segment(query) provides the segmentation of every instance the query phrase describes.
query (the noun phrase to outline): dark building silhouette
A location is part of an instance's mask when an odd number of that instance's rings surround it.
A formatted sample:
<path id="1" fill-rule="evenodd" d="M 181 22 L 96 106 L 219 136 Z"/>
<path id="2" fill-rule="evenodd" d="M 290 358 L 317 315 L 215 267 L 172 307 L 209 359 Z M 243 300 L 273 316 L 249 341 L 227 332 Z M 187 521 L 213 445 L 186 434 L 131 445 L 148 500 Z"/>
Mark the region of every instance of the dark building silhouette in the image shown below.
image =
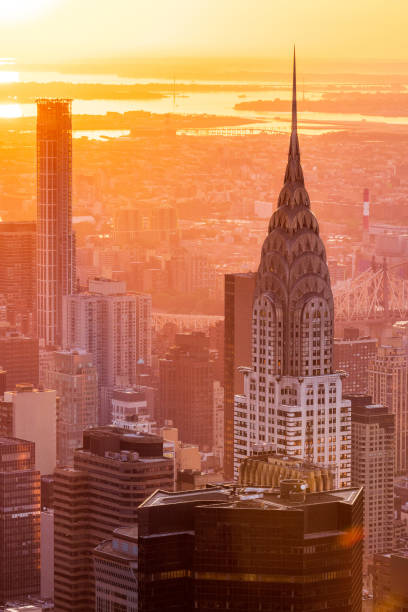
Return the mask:
<path id="1" fill-rule="evenodd" d="M 179 431 L 179 438 L 184 442 L 198 444 L 201 448 L 212 447 L 214 438 L 213 396 L 214 364 L 208 349 L 208 339 L 203 332 L 194 332 L 190 334 L 176 334 L 175 346 L 171 347 L 165 358 L 160 360 L 159 364 L 160 376 L 160 408 L 162 421 L 172 420 L 174 425 Z"/>
<path id="2" fill-rule="evenodd" d="M 35 326 L 36 300 L 36 222 L 0 222 L 0 294 L 5 295 L 7 306 L 7 318 L 13 326 L 17 325 L 24 333 L 33 333 Z"/>
<path id="3" fill-rule="evenodd" d="M 31 442 L 14 438 L 0 437 L 0 577 L 0 605 L 13 601 L 40 594 L 40 473 L 35 468 L 35 445 Z"/>
<path id="4" fill-rule="evenodd" d="M 37 101 L 37 293 L 38 305 L 37 318 L 38 336 L 46 346 L 60 346 L 62 341 L 62 298 L 75 290 L 75 252 L 74 235 L 72 231 L 72 134 L 71 101 L 64 99 L 42 99 Z"/>
<path id="5" fill-rule="evenodd" d="M 39 378 L 39 355 L 38 338 L 28 337 L 16 331 L 5 329 L 7 330 L 0 330 L 0 367 L 7 372 L 6 381 L 6 390 L 15 390 L 17 384 L 22 383 L 30 383 L 37 387 Z"/>
<path id="6" fill-rule="evenodd" d="M 115 427 L 105 426 L 84 431 L 83 447 L 74 452 L 74 468 L 61 468 L 56 470 L 54 480 L 55 550 L 55 606 L 59 612 L 89 612 L 94 609 L 94 576 L 92 560 L 92 550 L 104 540 L 111 539 L 112 532 L 115 528 L 136 523 L 138 506 L 147 496 L 160 487 L 172 490 L 174 481 L 172 460 L 163 456 L 163 440 L 157 436 L 133 433 Z"/>
<path id="7" fill-rule="evenodd" d="M 226 478 L 232 478 L 233 474 L 234 454 L 234 395 L 244 393 L 244 377 L 237 367 L 244 366 L 249 366 L 251 362 L 252 320 L 252 312 L 256 278 L 256 273 L 247 273 L 229 274 L 225 275 L 225 325 L 224 348 L 224 473 Z"/>
<path id="8" fill-rule="evenodd" d="M 305 493 L 306 485 L 302 480 L 283 480 L 278 490 L 235 489 L 220 487 L 172 494 L 159 490 L 142 504 L 139 511 L 139 608 L 141 612 L 212 610 L 280 612 L 330 610 L 338 612 L 360 612 L 362 583 L 362 533 L 363 489 L 351 488 L 315 493 Z"/>

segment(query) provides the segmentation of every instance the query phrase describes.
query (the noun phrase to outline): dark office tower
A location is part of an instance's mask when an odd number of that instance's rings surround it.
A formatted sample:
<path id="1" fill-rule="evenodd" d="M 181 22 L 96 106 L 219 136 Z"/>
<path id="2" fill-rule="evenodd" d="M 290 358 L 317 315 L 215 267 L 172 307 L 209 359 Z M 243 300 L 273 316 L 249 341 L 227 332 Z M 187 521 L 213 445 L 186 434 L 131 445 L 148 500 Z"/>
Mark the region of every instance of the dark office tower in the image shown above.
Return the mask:
<path id="1" fill-rule="evenodd" d="M 211 449 L 214 443 L 213 389 L 214 373 L 214 363 L 211 358 L 208 348 L 208 338 L 201 332 L 194 332 L 190 334 L 177 334 L 174 347 L 170 349 L 165 358 L 159 360 L 160 380 L 160 411 L 162 420 L 172 420 L 174 425 L 179 431 L 179 437 L 183 442 L 197 444 L 203 449 L 206 447 Z"/>
<path id="2" fill-rule="evenodd" d="M 84 432 L 82 449 L 76 450 L 74 456 L 74 468 L 61 468 L 56 470 L 54 489 L 55 543 L 55 605 L 58 612 L 89 612 L 94 609 L 94 573 L 92 561 L 92 550 L 104 540 L 111 539 L 112 531 L 118 527 L 137 523 L 137 507 L 146 497 L 160 487 L 173 490 L 173 460 L 163 456 L 163 440 L 157 436 L 131 433 L 126 430 L 108 426 L 91 429 Z"/>
<path id="3" fill-rule="evenodd" d="M 377 343 L 377 339 L 370 337 L 360 337 L 358 328 L 345 328 L 343 339 L 334 338 L 333 355 L 333 367 L 335 371 L 344 371 L 348 374 L 343 379 L 343 394 L 367 393 L 368 389 L 368 369 L 371 361 L 376 357 Z"/>
<path id="4" fill-rule="evenodd" d="M 39 356 L 38 339 L 25 336 L 18 332 L 5 329 L 0 331 L 0 366 L 7 372 L 6 383 L 6 389 L 11 391 L 15 390 L 17 384 L 22 383 L 30 383 L 37 387 L 39 375 Z"/>
<path id="5" fill-rule="evenodd" d="M 244 378 L 242 373 L 237 369 L 241 366 L 249 366 L 251 362 L 251 336 L 252 312 L 256 278 L 256 273 L 249 273 L 229 274 L 225 275 L 225 327 L 224 350 L 224 474 L 226 478 L 232 478 L 233 474 L 234 450 L 234 395 L 244 393 Z"/>
<path id="6" fill-rule="evenodd" d="M 75 253 L 74 236 L 72 230 L 72 144 L 71 101 L 63 99 L 54 100 L 42 99 L 37 101 L 37 251 L 38 337 L 45 346 L 60 346 L 62 339 L 62 296 L 73 293 L 75 282 Z"/>
<path id="7" fill-rule="evenodd" d="M 35 468 L 35 447 L 34 443 L 15 438 L 0 437 L 0 594 L 0 606 L 14 600 L 23 599 L 29 595 L 40 595 L 40 474 Z"/>
<path id="8" fill-rule="evenodd" d="M 374 608 L 375 612 L 406 612 L 408 609 L 408 548 L 375 555 L 374 561 L 373 600 Z"/>
<path id="9" fill-rule="evenodd" d="M 315 493 L 305 493 L 306 485 L 302 480 L 283 480 L 277 490 L 242 488 L 235 491 L 221 487 L 172 494 L 158 491 L 143 503 L 139 510 L 139 612 L 160 612 L 165 609 L 179 612 L 217 610 L 236 612 L 261 610 L 265 612 L 314 612 L 322 610 L 341 612 L 360 612 L 362 584 L 362 529 L 363 489 L 351 488 Z"/>
<path id="10" fill-rule="evenodd" d="M 35 325 L 36 301 L 36 222 L 1 222 L 0 227 L 0 294 L 5 296 L 7 304 L 7 317 L 11 324 L 26 333 L 33 333 Z"/>
<path id="11" fill-rule="evenodd" d="M 346 395 L 347 399 L 351 400 L 352 445 L 351 476 L 352 485 L 364 487 L 365 495 L 364 522 L 364 571 L 367 572 L 369 567 L 372 563 L 374 554 L 389 551 L 393 548 L 394 514 L 394 479 L 395 415 L 390 413 L 385 406 L 373 404 L 371 396 L 361 395 Z"/>

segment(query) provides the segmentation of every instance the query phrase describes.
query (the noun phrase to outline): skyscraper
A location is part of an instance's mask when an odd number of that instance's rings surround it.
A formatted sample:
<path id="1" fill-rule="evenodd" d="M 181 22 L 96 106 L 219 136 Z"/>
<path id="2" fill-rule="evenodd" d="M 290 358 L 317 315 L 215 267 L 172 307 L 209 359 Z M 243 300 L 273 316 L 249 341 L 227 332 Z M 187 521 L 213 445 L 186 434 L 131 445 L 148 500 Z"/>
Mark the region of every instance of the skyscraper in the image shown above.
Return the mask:
<path id="1" fill-rule="evenodd" d="M 172 420 L 179 431 L 180 439 L 184 442 L 198 444 L 202 450 L 206 447 L 212 449 L 214 442 L 214 427 L 213 386 L 214 376 L 213 369 L 214 365 L 208 349 L 208 338 L 201 332 L 194 332 L 190 334 L 177 334 L 175 344 L 163 359 L 159 360 L 160 382 L 160 410 L 162 421 Z"/>
<path id="2" fill-rule="evenodd" d="M 226 478 L 232 478 L 234 461 L 234 394 L 242 394 L 244 390 L 244 378 L 238 367 L 251 365 L 252 312 L 256 278 L 256 273 L 250 273 L 225 274 L 225 321 L 224 344 L 224 474 Z"/>
<path id="3" fill-rule="evenodd" d="M 394 514 L 394 451 L 395 433 L 394 416 L 383 405 L 373 405 L 370 396 L 358 395 L 350 395 L 346 397 L 351 400 L 352 446 L 351 477 L 353 486 L 364 487 L 365 494 L 364 515 L 364 566 L 365 572 L 373 561 L 374 554 L 390 551 L 393 546 Z"/>
<path id="4" fill-rule="evenodd" d="M 338 612 L 360 612 L 362 583 L 362 529 L 363 489 L 353 488 L 306 494 L 306 484 L 301 479 L 281 480 L 280 489 L 240 488 L 235 490 L 220 486 L 194 491 L 171 493 L 158 491 L 140 505 L 139 513 L 139 612 L 160 612 L 164 610 L 202 611 L 213 610 L 282 612 L 312 610 L 330 610 Z"/>
<path id="5" fill-rule="evenodd" d="M 163 455 L 163 440 L 155 435 L 133 433 L 114 427 L 102 427 L 86 430 L 83 437 L 83 447 L 74 452 L 74 468 L 58 468 L 55 473 L 55 602 L 58 612 L 88 612 L 94 609 L 94 577 L 92 559 L 92 550 L 104 540 L 111 539 L 112 532 L 115 528 L 137 523 L 138 505 L 156 489 L 162 487 L 168 490 L 173 489 L 173 461 Z"/>
<path id="6" fill-rule="evenodd" d="M 124 387 L 136 384 L 138 363 L 145 366 L 151 366 L 151 295 L 127 293 L 125 282 L 100 278 L 89 280 L 89 291 L 69 296 L 64 299 L 64 349 L 81 348 L 92 355 L 98 372 L 100 403 L 99 424 L 107 424 L 111 422 L 111 400 L 114 387 Z"/>
<path id="7" fill-rule="evenodd" d="M 369 370 L 369 393 L 372 397 L 374 402 L 386 406 L 395 416 L 395 474 L 405 474 L 408 468 L 408 356 L 401 344 L 401 338 L 390 339 L 390 344 L 378 347 L 377 357 L 372 361 Z"/>
<path id="8" fill-rule="evenodd" d="M 37 284 L 36 269 L 36 222 L 0 222 L 0 260 L 2 264 L 0 268 L 0 294 L 4 295 L 7 302 L 7 317 L 11 324 L 16 326 L 25 333 L 34 334 L 37 304 L 36 303 Z"/>
<path id="9" fill-rule="evenodd" d="M 342 400 L 342 383 L 340 374 L 333 372 L 333 336 L 334 316 L 333 299 L 324 246 L 320 237 L 318 223 L 310 208 L 310 201 L 304 183 L 297 130 L 296 71 L 294 60 L 292 114 L 292 128 L 287 166 L 283 186 L 279 196 L 277 208 L 270 220 L 267 236 L 263 245 L 257 276 L 252 318 L 252 368 L 245 368 L 245 395 L 237 397 L 234 425 L 235 441 L 234 471 L 238 476 L 239 463 L 248 456 L 254 443 L 268 442 L 274 444 L 278 453 L 306 458 L 335 471 L 335 486 L 346 487 L 350 485 L 350 402 Z"/>
<path id="10" fill-rule="evenodd" d="M 98 400 L 98 380 L 97 371 L 91 355 L 80 349 L 68 351 L 58 351 L 54 353 L 53 367 L 46 372 L 46 382 L 48 388 L 55 389 L 59 398 L 58 407 L 57 432 L 57 455 L 58 465 L 65 466 L 73 464 L 74 451 L 82 445 L 82 436 L 84 429 L 97 426 Z"/>
<path id="11" fill-rule="evenodd" d="M 37 101 L 37 262 L 38 336 L 45 346 L 62 344 L 62 297 L 72 293 L 75 285 L 75 252 L 74 235 L 72 231 L 72 144 L 71 101 L 64 99 L 42 99 Z"/>
<path id="12" fill-rule="evenodd" d="M 30 383 L 37 386 L 39 381 L 39 346 L 38 339 L 34 337 L 28 337 L 19 332 L 6 328 L 0 329 L 0 366 L 7 372 L 6 383 L 6 389 L 11 391 L 15 389 L 16 385 L 20 383 Z"/>
<path id="13" fill-rule="evenodd" d="M 343 339 L 335 338 L 334 340 L 333 363 L 335 371 L 341 370 L 346 372 L 347 376 L 343 380 L 343 394 L 367 393 L 368 389 L 368 370 L 370 363 L 376 356 L 377 344 L 377 339 L 370 337 L 360 337 L 358 328 L 345 328 Z"/>
<path id="14" fill-rule="evenodd" d="M 20 439 L 4 437 L 0 437 L 0 597 L 0 606 L 14 600 L 23 599 L 29 595 L 35 596 L 40 594 L 40 473 L 35 467 L 35 443 Z"/>

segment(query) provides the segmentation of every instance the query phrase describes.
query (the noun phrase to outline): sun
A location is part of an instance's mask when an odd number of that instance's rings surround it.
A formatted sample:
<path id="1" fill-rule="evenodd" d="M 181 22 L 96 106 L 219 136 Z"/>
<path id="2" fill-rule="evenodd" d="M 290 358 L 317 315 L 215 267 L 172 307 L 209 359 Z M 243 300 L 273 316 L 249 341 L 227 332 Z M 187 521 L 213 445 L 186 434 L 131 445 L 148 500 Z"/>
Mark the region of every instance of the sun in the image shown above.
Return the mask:
<path id="1" fill-rule="evenodd" d="M 56 3 L 56 0 L 0 0 L 0 24 L 5 22 L 23 20 L 29 19 L 39 14 L 49 7 Z"/>

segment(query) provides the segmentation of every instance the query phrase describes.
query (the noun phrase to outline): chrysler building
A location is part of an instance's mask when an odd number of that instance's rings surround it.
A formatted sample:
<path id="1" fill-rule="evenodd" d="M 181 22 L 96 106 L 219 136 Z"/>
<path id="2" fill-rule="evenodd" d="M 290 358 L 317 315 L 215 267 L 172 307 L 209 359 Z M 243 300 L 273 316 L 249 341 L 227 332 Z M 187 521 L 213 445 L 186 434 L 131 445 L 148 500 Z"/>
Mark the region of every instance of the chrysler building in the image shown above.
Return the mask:
<path id="1" fill-rule="evenodd" d="M 243 369 L 245 380 L 244 396 L 235 396 L 234 413 L 234 472 L 237 477 L 240 462 L 252 453 L 253 444 L 269 444 L 279 453 L 308 460 L 335 473 L 335 487 L 350 486 L 351 441 L 350 436 L 350 402 L 342 399 L 342 382 L 340 374 L 333 371 L 333 334 L 334 320 L 333 299 L 324 245 L 319 235 L 318 223 L 312 211 L 300 161 L 300 150 L 297 130 L 296 65 L 294 56 L 293 75 L 292 123 L 288 160 L 283 187 L 279 195 L 277 206 L 269 222 L 268 233 L 262 248 L 255 289 L 252 319 L 252 367 Z"/>

